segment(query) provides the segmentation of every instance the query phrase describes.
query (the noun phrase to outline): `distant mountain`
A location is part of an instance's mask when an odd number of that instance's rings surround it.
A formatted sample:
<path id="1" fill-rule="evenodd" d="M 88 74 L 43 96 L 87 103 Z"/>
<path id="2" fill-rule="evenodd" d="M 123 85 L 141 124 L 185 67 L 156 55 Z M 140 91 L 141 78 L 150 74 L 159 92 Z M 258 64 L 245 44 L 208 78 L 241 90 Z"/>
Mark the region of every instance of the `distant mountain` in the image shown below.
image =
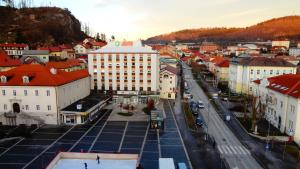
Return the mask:
<path id="1" fill-rule="evenodd" d="M 146 40 L 146 43 L 169 42 L 173 40 L 182 42 L 193 41 L 205 41 L 203 40 L 212 41 L 226 41 L 230 42 L 239 41 L 263 41 L 277 39 L 283 39 L 287 38 L 293 40 L 300 40 L 300 16 L 286 16 L 288 17 L 275 18 L 249 27 L 243 28 L 208 28 L 192 29 L 188 29 L 152 37 Z"/>
<path id="2" fill-rule="evenodd" d="M 81 23 L 66 9 L 64 9 L 53 7 L 23 8 L 19 9 L 7 7 L 0 6 L 0 42 L 6 42 L 27 43 L 33 46 L 63 44 L 61 43 L 69 44 L 73 42 L 79 41 L 83 40 L 86 36 L 81 30 Z"/>

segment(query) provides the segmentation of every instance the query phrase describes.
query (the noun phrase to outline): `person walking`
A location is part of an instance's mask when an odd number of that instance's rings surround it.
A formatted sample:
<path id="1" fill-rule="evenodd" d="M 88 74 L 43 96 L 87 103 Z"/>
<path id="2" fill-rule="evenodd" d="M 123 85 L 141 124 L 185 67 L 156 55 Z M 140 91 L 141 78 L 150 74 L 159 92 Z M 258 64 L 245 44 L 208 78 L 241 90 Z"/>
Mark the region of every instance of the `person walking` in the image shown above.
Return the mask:
<path id="1" fill-rule="evenodd" d="M 84 163 L 85 169 L 87 169 L 87 163 L 86 162 Z"/>
<path id="2" fill-rule="evenodd" d="M 98 154 L 97 156 L 97 161 L 99 165 L 100 163 L 100 158 Z"/>

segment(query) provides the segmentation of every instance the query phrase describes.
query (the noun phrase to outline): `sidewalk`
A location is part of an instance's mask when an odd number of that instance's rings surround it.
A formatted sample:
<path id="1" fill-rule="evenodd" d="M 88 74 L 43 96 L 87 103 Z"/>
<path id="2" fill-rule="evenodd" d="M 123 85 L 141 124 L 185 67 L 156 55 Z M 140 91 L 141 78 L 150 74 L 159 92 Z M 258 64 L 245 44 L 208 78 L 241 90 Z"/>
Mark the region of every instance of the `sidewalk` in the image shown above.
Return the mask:
<path id="1" fill-rule="evenodd" d="M 149 116 L 142 111 L 144 110 L 142 110 L 146 105 L 139 104 L 135 105 L 135 109 L 131 112 L 134 114 L 131 116 L 123 116 L 118 114 L 119 112 L 123 112 L 125 113 L 128 111 L 121 108 L 116 104 L 115 103 L 112 107 L 112 112 L 107 120 L 108 121 L 144 121 L 148 122 L 149 120 Z"/>
<path id="2" fill-rule="evenodd" d="M 226 105 L 224 105 L 220 99 L 216 99 L 215 102 L 220 109 L 219 109 L 218 113 L 224 120 L 224 115 L 228 113 L 231 117 L 230 121 L 226 123 L 227 125 L 232 131 L 240 140 L 243 144 L 251 149 L 251 152 L 254 158 L 258 161 L 266 168 L 286 169 L 290 169 L 297 168 L 297 162 L 295 158 L 290 155 L 286 153 L 285 155 L 285 159 L 283 161 L 282 156 L 282 149 L 283 149 L 281 144 L 277 144 L 273 148 L 273 149 L 267 152 L 266 152 L 264 147 L 265 147 L 266 142 L 255 138 L 251 137 L 235 117 L 233 112 L 232 112 L 228 110 Z M 205 86 L 207 88 L 210 90 L 217 90 L 217 89 L 210 85 L 201 77 L 202 82 Z"/>

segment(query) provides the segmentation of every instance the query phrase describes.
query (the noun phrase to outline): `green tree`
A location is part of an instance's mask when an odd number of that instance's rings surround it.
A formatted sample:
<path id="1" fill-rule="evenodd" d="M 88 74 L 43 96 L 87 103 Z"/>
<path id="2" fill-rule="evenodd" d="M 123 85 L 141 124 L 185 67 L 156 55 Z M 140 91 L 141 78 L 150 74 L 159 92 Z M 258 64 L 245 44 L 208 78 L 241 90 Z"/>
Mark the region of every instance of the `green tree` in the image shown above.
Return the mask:
<path id="1" fill-rule="evenodd" d="M 101 41 L 99 33 L 97 33 L 95 38 L 97 42 L 98 40 L 98 42 Z"/>
<path id="2" fill-rule="evenodd" d="M 23 35 L 20 31 L 17 31 L 15 37 L 15 42 L 18 43 L 27 43 L 25 41 L 25 37 Z"/>

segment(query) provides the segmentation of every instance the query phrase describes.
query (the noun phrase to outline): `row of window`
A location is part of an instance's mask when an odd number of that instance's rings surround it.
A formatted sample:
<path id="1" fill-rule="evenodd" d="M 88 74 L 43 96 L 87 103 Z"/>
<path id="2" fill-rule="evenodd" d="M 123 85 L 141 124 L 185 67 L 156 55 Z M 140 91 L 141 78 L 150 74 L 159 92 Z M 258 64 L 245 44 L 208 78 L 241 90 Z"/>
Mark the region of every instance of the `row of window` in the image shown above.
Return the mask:
<path id="1" fill-rule="evenodd" d="M 8 105 L 6 104 L 4 104 L 3 107 L 4 110 L 8 110 Z M 40 110 L 41 106 L 40 108 L 40 105 L 35 105 L 35 110 Z M 29 105 L 25 105 L 24 109 L 25 107 L 25 110 L 30 110 L 30 106 Z M 47 110 L 50 111 L 51 111 L 51 105 L 47 105 Z"/>
<path id="2" fill-rule="evenodd" d="M 283 70 L 283 74 L 288 73 L 293 73 L 293 70 L 287 71 L 289 70 Z M 261 70 L 256 70 L 256 74 L 258 74 L 258 76 L 261 72 Z M 254 70 L 252 68 L 250 71 L 250 74 L 254 74 Z M 270 75 L 272 75 L 274 71 L 275 74 L 275 71 L 271 70 L 269 72 Z M 266 74 L 268 73 L 267 70 L 264 70 L 263 73 Z M 277 69 L 276 74 L 279 75 L 280 71 L 278 70 Z"/>
<path id="3" fill-rule="evenodd" d="M 122 90 L 120 86 L 117 86 L 116 89 L 118 91 L 126 91 L 130 90 L 133 91 L 137 91 L 139 89 L 139 91 L 144 91 L 145 89 L 142 87 L 140 87 L 138 88 L 133 86 L 131 89 L 128 87 L 124 87 Z M 107 90 L 114 90 L 112 86 L 109 86 Z M 101 88 L 99 89 L 105 89 L 106 90 L 105 86 L 103 85 L 99 87 Z M 146 91 L 151 91 L 151 87 L 147 87 L 146 90 Z"/>
<path id="4" fill-rule="evenodd" d="M 27 90 L 24 90 L 23 92 L 24 96 L 28 96 L 28 94 L 29 94 Z M 5 96 L 6 96 L 7 93 L 6 90 L 2 90 L 2 95 Z M 12 96 L 17 96 L 17 91 L 15 90 L 13 90 L 12 94 L 14 95 Z M 39 91 L 37 90 L 34 91 L 35 95 L 35 96 L 39 96 Z M 46 96 L 50 96 L 50 90 L 47 90 L 46 92 Z"/>

